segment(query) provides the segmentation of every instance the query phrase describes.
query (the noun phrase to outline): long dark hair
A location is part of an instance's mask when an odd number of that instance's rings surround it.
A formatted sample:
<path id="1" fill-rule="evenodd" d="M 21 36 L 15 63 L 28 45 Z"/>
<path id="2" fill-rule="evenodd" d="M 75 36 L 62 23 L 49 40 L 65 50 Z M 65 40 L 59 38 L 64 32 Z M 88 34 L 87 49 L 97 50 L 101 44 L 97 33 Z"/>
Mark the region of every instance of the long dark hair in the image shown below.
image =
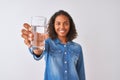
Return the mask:
<path id="1" fill-rule="evenodd" d="M 53 15 L 50 19 L 48 25 L 48 30 L 47 30 L 50 38 L 52 39 L 56 39 L 57 37 L 57 33 L 55 32 L 54 25 L 56 17 L 60 15 L 64 15 L 64 16 L 68 17 L 70 25 L 70 29 L 67 35 L 67 40 L 70 41 L 71 41 L 77 37 L 77 33 L 76 30 L 75 25 L 72 18 L 67 12 L 63 10 L 60 10 L 54 14 Z"/>

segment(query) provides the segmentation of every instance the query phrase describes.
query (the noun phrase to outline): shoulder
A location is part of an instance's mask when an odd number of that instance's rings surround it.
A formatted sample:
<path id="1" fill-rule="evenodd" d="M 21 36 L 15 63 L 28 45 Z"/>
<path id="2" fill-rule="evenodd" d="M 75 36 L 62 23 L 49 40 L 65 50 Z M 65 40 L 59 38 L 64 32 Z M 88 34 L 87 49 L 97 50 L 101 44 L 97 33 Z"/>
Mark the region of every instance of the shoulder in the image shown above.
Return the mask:
<path id="1" fill-rule="evenodd" d="M 44 41 L 47 43 L 54 41 L 50 38 L 48 38 Z"/>
<path id="2" fill-rule="evenodd" d="M 55 40 L 53 40 L 50 38 L 49 38 L 45 40 L 45 44 L 52 45 L 56 44 L 55 43 Z"/>
<path id="3" fill-rule="evenodd" d="M 47 42 L 51 40 L 51 38 L 47 38 L 45 41 Z"/>
<path id="4" fill-rule="evenodd" d="M 72 41 L 73 42 L 70 42 L 69 46 L 74 52 L 74 50 L 80 52 L 82 52 L 82 48 L 81 44 L 77 43 Z"/>
<path id="5" fill-rule="evenodd" d="M 81 44 L 77 43 L 72 41 L 71 44 L 73 47 L 81 49 L 82 48 Z"/>

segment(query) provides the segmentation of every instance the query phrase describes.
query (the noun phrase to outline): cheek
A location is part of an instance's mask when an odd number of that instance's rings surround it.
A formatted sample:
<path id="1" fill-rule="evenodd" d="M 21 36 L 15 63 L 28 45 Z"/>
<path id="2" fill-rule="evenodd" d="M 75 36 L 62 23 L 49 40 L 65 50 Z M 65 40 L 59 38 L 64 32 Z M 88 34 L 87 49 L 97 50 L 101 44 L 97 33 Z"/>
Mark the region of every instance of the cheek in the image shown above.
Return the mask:
<path id="1" fill-rule="evenodd" d="M 70 31 L 70 27 L 68 25 L 66 29 L 68 32 Z"/>
<path id="2" fill-rule="evenodd" d="M 56 26 L 55 25 L 54 29 L 56 33 L 58 28 Z"/>
<path id="3" fill-rule="evenodd" d="M 56 25 L 55 24 L 54 28 L 56 31 L 61 27 Z"/>

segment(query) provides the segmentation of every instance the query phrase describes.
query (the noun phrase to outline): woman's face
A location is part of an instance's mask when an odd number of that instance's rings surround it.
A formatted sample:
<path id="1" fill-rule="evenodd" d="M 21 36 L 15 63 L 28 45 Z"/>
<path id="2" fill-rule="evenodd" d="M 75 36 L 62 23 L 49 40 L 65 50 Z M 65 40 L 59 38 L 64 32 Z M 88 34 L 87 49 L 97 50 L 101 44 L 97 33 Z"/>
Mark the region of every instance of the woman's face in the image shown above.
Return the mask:
<path id="1" fill-rule="evenodd" d="M 63 15 L 60 15 L 56 17 L 54 25 L 55 30 L 57 34 L 58 38 L 66 38 L 67 35 L 69 31 L 70 27 L 70 25 L 68 17 L 67 17 Z"/>

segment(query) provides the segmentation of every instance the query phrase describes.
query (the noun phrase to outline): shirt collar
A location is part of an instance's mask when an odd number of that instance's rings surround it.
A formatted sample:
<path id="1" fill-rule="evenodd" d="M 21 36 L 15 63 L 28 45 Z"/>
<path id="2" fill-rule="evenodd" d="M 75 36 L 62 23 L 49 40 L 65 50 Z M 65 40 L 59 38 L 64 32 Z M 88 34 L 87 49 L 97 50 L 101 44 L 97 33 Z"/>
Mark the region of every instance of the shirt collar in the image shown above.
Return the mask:
<path id="1" fill-rule="evenodd" d="M 58 44 L 61 44 L 61 41 L 57 38 L 53 40 L 55 41 L 54 42 Z M 69 44 L 74 43 L 72 41 L 68 41 L 67 44 Z"/>

